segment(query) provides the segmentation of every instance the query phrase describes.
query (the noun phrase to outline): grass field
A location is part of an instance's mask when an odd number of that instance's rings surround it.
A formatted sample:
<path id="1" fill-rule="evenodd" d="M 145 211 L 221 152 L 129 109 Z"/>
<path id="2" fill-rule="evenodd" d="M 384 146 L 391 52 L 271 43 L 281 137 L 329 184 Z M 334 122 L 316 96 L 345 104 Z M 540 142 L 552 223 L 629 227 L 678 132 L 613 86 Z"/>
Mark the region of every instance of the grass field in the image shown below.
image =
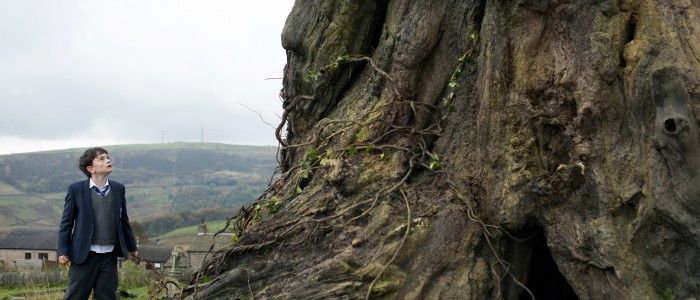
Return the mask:
<path id="1" fill-rule="evenodd" d="M 0 288 L 0 300 L 9 300 L 15 298 L 22 298 L 26 300 L 59 300 L 63 298 L 66 286 L 62 285 L 63 286 L 56 286 L 52 287 L 40 286 L 14 287 L 8 287 L 4 286 Z M 126 290 L 129 292 L 136 295 L 136 299 L 148 299 L 148 287 L 146 286 Z"/>
<path id="2" fill-rule="evenodd" d="M 55 299 L 62 299 L 64 292 L 65 286 L 46 287 L 40 286 L 16 287 L 9 287 L 3 286 L 0 290 L 0 300 L 7 300 L 21 297 L 28 300 L 31 299 L 40 299 L 44 300 Z"/>
<path id="3" fill-rule="evenodd" d="M 18 194 L 22 192 L 18 190 L 12 186 L 7 184 L 7 183 L 0 181 L 0 195 L 7 195 Z"/>
<path id="4" fill-rule="evenodd" d="M 197 235 L 198 229 L 198 225 L 196 226 L 192 226 L 180 228 L 167 233 L 160 236 L 161 239 L 175 238 L 184 236 L 193 237 Z M 213 233 L 217 232 L 226 226 L 226 220 L 221 220 L 217 221 L 209 221 L 206 223 L 208 232 Z M 233 229 L 230 225 L 228 229 Z M 226 230 L 230 232 L 232 230 Z"/>

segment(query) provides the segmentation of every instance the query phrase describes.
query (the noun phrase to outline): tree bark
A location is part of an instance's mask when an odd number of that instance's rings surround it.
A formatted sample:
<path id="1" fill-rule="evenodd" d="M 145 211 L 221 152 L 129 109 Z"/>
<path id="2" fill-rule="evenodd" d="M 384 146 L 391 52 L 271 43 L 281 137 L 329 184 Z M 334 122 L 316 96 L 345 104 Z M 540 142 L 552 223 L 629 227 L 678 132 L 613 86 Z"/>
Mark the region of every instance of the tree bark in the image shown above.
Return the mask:
<path id="1" fill-rule="evenodd" d="M 288 56 L 283 88 L 285 137 L 278 135 L 283 146 L 280 178 L 239 220 L 240 240 L 214 255 L 199 275 L 212 279 L 200 285 L 190 298 L 349 299 L 515 299 L 540 298 L 619 299 L 700 298 L 700 171 L 698 116 L 700 112 L 700 3 L 696 0 L 503 1 L 397 0 L 296 0 L 281 37 Z M 280 212 L 267 214 L 265 209 L 283 203 Z"/>

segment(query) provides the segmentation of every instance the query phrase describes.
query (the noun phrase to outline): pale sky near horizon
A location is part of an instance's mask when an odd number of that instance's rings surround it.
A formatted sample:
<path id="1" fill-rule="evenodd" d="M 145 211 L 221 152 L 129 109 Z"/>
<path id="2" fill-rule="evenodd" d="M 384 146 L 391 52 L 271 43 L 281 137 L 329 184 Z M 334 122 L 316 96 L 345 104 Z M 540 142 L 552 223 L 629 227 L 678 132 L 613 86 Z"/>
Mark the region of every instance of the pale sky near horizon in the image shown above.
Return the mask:
<path id="1" fill-rule="evenodd" d="M 274 131 L 282 111 L 279 95 L 286 56 L 279 37 L 295 0 L 262 0 L 254 1 L 232 0 L 121 0 L 117 1 L 73 0 L 0 0 L 0 155 L 69 148 L 139 143 L 182 142 L 212 142 L 248 145 L 277 145 Z"/>

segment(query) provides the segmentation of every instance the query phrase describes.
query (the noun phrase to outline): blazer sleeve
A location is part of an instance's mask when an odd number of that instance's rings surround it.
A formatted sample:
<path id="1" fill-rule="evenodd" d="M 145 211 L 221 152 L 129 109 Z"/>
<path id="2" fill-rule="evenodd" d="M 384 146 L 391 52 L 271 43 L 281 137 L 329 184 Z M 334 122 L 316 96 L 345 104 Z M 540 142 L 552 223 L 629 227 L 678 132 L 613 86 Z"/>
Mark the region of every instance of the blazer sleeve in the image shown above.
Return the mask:
<path id="1" fill-rule="evenodd" d="M 71 185 L 69 187 L 65 199 L 63 212 L 59 226 L 57 244 L 57 254 L 59 257 L 64 255 L 68 256 L 70 252 L 70 248 L 72 237 L 72 233 L 77 213 L 77 208 L 76 203 L 75 192 Z"/>
<path id="2" fill-rule="evenodd" d="M 137 245 L 130 225 L 129 220 L 127 209 L 125 192 L 125 188 L 122 184 L 122 199 L 121 208 L 122 206 L 121 218 L 122 232 L 124 233 L 124 237 L 128 252 L 132 252 L 137 251 Z"/>

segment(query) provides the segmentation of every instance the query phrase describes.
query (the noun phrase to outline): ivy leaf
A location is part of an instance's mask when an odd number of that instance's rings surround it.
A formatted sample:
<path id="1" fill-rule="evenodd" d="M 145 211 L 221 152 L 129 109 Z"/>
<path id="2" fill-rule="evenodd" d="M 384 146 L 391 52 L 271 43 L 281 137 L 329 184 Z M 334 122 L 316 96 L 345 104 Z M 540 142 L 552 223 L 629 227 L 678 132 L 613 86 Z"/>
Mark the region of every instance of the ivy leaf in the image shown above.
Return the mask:
<path id="1" fill-rule="evenodd" d="M 436 161 L 434 161 L 430 163 L 429 168 L 433 171 L 435 171 L 439 169 L 440 167 L 440 163 Z"/>
<path id="2" fill-rule="evenodd" d="M 324 167 L 328 165 L 329 161 L 328 159 L 324 158 L 322 160 L 321 158 L 320 165 Z"/>
<path id="3" fill-rule="evenodd" d="M 283 202 L 278 200 L 277 199 L 273 197 L 266 202 L 265 206 L 269 212 L 273 214 L 277 213 L 282 206 Z"/>
<path id="4" fill-rule="evenodd" d="M 298 185 L 297 184 L 295 191 L 297 195 L 302 193 L 303 192 L 302 188 Z"/>
<path id="5" fill-rule="evenodd" d="M 451 88 L 455 88 L 457 86 L 457 82 L 453 81 L 450 81 L 448 84 L 449 87 Z"/>
<path id="6" fill-rule="evenodd" d="M 310 71 L 310 76 L 313 80 L 317 80 L 318 78 L 321 74 L 320 72 L 316 71 L 312 71 L 311 73 Z"/>
<path id="7" fill-rule="evenodd" d="M 308 160 L 315 160 L 318 156 L 319 155 L 316 149 L 309 147 L 308 149 L 307 147 Z"/>

